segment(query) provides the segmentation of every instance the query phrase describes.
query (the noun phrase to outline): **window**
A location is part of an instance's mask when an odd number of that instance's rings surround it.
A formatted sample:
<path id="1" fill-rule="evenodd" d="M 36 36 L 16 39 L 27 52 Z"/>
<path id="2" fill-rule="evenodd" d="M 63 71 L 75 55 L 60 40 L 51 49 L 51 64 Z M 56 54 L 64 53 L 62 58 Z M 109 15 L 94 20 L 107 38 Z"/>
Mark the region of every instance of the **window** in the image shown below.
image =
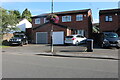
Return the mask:
<path id="1" fill-rule="evenodd" d="M 76 21 L 82 21 L 83 19 L 83 15 L 81 13 L 80 15 L 76 15 Z"/>
<path id="2" fill-rule="evenodd" d="M 105 21 L 112 21 L 112 16 L 105 16 Z"/>
<path id="3" fill-rule="evenodd" d="M 84 36 L 85 35 L 85 31 L 83 30 L 77 30 L 77 34 L 81 34 L 79 35 Z"/>
<path id="4" fill-rule="evenodd" d="M 71 16 L 62 16 L 62 22 L 70 22 L 71 20 Z"/>
<path id="5" fill-rule="evenodd" d="M 79 35 L 75 37 L 81 38 L 84 38 L 84 36 Z"/>
<path id="6" fill-rule="evenodd" d="M 36 18 L 35 20 L 35 24 L 40 24 L 40 18 Z"/>
<path id="7" fill-rule="evenodd" d="M 44 23 L 48 22 L 50 20 L 46 20 L 46 18 L 44 18 Z"/>

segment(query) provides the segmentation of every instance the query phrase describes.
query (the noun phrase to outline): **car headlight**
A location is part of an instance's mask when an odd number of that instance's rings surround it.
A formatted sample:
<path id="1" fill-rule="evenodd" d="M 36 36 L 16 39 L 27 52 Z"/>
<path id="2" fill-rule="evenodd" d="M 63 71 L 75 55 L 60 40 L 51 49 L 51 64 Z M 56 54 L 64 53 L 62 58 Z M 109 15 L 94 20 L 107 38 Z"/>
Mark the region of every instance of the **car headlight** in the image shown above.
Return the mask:
<path id="1" fill-rule="evenodd" d="M 105 40 L 104 38 L 103 43 L 109 43 L 109 42 L 106 38 Z"/>
<path id="2" fill-rule="evenodd" d="M 117 40 L 118 43 L 120 43 L 120 40 Z"/>
<path id="3" fill-rule="evenodd" d="M 21 39 L 17 39 L 16 41 L 21 41 Z"/>
<path id="4" fill-rule="evenodd" d="M 104 42 L 108 42 L 108 40 L 106 39 L 104 39 Z"/>
<path id="5" fill-rule="evenodd" d="M 13 41 L 11 39 L 8 41 Z"/>

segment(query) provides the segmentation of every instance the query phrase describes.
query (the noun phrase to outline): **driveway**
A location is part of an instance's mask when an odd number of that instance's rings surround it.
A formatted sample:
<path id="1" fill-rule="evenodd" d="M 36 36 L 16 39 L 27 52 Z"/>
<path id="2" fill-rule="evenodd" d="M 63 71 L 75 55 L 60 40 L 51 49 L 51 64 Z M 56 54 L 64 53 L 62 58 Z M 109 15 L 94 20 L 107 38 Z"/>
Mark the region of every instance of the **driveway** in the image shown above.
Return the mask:
<path id="1" fill-rule="evenodd" d="M 94 57 L 97 58 L 95 57 L 100 58 L 107 58 L 112 59 L 116 59 L 120 58 L 117 56 L 119 56 L 118 54 L 119 50 L 114 48 L 112 49 L 108 49 L 94 48 L 94 51 L 92 52 L 86 52 L 86 47 L 82 45 L 78 46 L 54 46 L 54 51 L 55 55 L 66 56 L 68 57 L 69 56 L 81 57 L 94 58 Z M 2 52 L 5 54 L 5 53 L 8 54 L 20 54 L 35 55 L 41 54 L 44 55 L 44 54 L 47 55 L 45 54 L 50 55 L 54 55 L 50 52 L 51 46 L 47 44 L 27 44 L 29 45 L 25 45 L 21 47 L 22 46 L 14 46 L 6 48 L 3 48 Z"/>
<path id="2" fill-rule="evenodd" d="M 47 44 L 27 44 L 29 45 L 19 46 L 12 46 L 7 48 L 3 48 L 2 51 L 4 53 L 12 53 L 25 54 L 33 54 L 37 53 L 48 52 L 46 53 L 50 52 L 51 46 Z M 80 46 L 54 46 L 54 51 L 55 53 L 60 52 L 76 52 L 83 51 L 87 48 L 86 47 Z"/>

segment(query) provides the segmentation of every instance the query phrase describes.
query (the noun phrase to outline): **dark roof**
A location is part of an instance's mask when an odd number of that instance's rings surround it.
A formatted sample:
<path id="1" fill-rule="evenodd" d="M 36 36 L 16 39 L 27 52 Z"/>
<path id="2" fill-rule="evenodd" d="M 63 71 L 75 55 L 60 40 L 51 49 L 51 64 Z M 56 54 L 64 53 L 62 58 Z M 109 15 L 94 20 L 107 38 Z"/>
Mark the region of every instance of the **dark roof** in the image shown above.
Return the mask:
<path id="1" fill-rule="evenodd" d="M 66 28 L 76 30 L 75 28 L 71 28 L 67 26 L 56 23 L 51 23 L 54 25 L 55 25 L 62 28 L 65 28 L 68 29 Z M 47 22 L 34 28 L 31 28 L 34 30 L 38 28 L 42 27 L 48 24 L 51 24 L 50 22 Z"/>
<path id="2" fill-rule="evenodd" d="M 108 9 L 106 10 L 100 10 L 99 13 L 101 14 L 114 13 L 120 13 L 120 9 Z"/>
<path id="3" fill-rule="evenodd" d="M 60 15 L 73 14 L 76 13 L 86 13 L 90 10 L 92 9 L 85 9 L 83 10 L 78 10 L 66 11 L 60 12 L 56 12 L 53 14 Z M 45 13 L 47 14 L 36 15 L 38 16 L 34 16 L 31 18 L 38 17 L 44 17 L 52 13 Z"/>

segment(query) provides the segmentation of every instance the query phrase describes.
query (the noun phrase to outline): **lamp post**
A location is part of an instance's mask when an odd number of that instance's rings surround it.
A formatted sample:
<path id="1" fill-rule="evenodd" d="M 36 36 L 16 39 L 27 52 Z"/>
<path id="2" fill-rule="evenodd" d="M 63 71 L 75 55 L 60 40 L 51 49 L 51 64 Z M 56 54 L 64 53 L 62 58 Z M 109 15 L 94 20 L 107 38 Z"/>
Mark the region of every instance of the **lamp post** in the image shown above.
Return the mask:
<path id="1" fill-rule="evenodd" d="M 55 51 L 53 49 L 53 24 L 51 24 L 51 52 Z M 51 14 L 53 14 L 53 0 L 52 0 L 51 7 Z"/>

